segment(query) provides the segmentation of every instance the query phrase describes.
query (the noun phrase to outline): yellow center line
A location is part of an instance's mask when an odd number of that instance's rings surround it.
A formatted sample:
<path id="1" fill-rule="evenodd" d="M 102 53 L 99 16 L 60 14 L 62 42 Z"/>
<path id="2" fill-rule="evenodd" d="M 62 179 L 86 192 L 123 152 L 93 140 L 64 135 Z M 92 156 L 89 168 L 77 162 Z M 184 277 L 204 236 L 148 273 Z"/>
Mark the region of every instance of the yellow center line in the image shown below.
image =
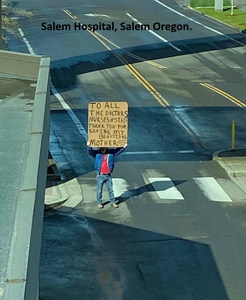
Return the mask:
<path id="1" fill-rule="evenodd" d="M 238 106 L 242 107 L 246 107 L 246 104 L 241 101 L 238 99 L 225 92 L 224 91 L 219 89 L 220 88 L 214 87 L 214 86 L 207 83 L 201 83 L 199 84 L 217 93 L 226 98 Z"/>
<path id="2" fill-rule="evenodd" d="M 135 58 L 140 61 L 147 63 L 156 67 L 160 69 L 165 69 L 166 67 L 157 63 L 153 62 L 149 60 L 147 60 L 141 57 L 131 53 L 127 51 L 122 50 L 128 55 L 134 58 Z M 115 47 L 119 49 L 123 49 L 117 45 L 99 33 L 97 32 L 95 32 L 96 34 L 109 43 Z"/>
<path id="3" fill-rule="evenodd" d="M 145 87 L 162 106 L 170 106 L 170 105 L 166 99 L 146 80 L 127 60 L 118 54 L 113 51 L 102 39 L 101 37 L 103 37 L 105 41 L 109 39 L 104 38 L 102 35 L 97 32 L 91 32 L 93 31 L 87 29 L 88 32 L 92 35 L 108 50 L 121 62 L 136 79 Z M 70 11 L 68 10 L 63 10 L 68 16 L 74 19 L 74 17 Z M 113 44 L 112 42 L 109 43 Z M 117 47 L 119 46 L 114 45 Z"/>
<path id="4" fill-rule="evenodd" d="M 150 60 L 148 60 L 139 56 L 136 55 L 127 51 L 124 51 L 128 54 L 127 55 L 137 59 L 138 60 L 146 63 L 155 67 L 159 69 L 166 69 L 167 67 L 163 65 L 161 65 Z"/>
<path id="5" fill-rule="evenodd" d="M 143 86 L 147 89 L 162 106 L 168 106 L 170 105 L 167 100 L 163 98 L 161 94 L 141 75 L 127 60 L 118 54 L 112 51 L 112 49 L 108 46 L 99 38 L 97 33 L 95 32 L 89 31 L 93 36 L 103 44 L 105 48 L 109 50 L 128 70 Z"/>
<path id="6" fill-rule="evenodd" d="M 72 15 L 72 13 L 68 10 L 63 10 L 68 16 L 75 20 L 77 19 L 77 17 Z"/>
<path id="7" fill-rule="evenodd" d="M 139 56 L 133 54 L 127 51 L 123 51 L 125 52 L 130 56 L 136 58 L 138 60 L 146 63 L 156 67 L 160 69 L 165 69 L 166 67 L 157 63 L 153 62 L 149 60 L 147 60 Z M 102 35 L 97 32 L 94 32 L 97 34 L 103 39 L 115 47 L 119 49 L 123 49 L 117 45 Z M 74 16 L 71 14 L 73 13 L 68 10 L 63 10 L 67 15 L 75 20 L 79 19 L 76 17 L 78 16 Z"/>

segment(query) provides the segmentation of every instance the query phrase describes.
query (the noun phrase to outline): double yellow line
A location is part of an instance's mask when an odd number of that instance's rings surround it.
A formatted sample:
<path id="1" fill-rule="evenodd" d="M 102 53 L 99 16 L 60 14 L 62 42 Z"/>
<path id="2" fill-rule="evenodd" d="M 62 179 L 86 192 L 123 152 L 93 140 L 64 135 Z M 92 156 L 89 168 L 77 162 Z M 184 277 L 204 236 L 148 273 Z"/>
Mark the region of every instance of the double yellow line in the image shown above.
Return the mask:
<path id="1" fill-rule="evenodd" d="M 108 50 L 122 63 L 135 78 L 145 87 L 162 106 L 170 106 L 169 102 L 151 85 L 149 81 L 142 76 L 133 65 L 132 65 L 121 55 L 112 50 L 106 43 L 106 42 L 111 45 L 118 49 L 122 49 L 120 47 L 96 31 L 86 30 L 93 36 Z M 199 84 L 226 98 L 238 106 L 242 107 L 246 107 L 246 104 L 236 98 L 225 92 L 207 83 L 201 83 Z M 144 59 L 129 52 L 123 51 L 128 55 L 146 63 L 150 64 L 158 68 L 162 69 L 166 67 L 156 63 Z M 78 21 L 77 16 L 73 15 L 69 10 L 65 9 L 64 11 L 68 16 L 77 21 Z"/>
<path id="2" fill-rule="evenodd" d="M 147 60 L 141 57 L 124 50 L 123 50 L 127 55 L 136 59 L 139 61 L 144 62 L 157 68 L 162 69 L 166 69 L 166 67 L 157 63 L 156 63 L 152 61 Z M 117 45 L 102 35 L 97 32 L 94 33 L 99 36 L 99 37 L 103 39 L 113 46 L 118 49 L 122 49 L 121 50 L 123 49 Z"/>
<path id="3" fill-rule="evenodd" d="M 70 17 L 75 20 L 77 20 L 77 16 L 73 15 L 69 10 L 65 9 L 63 11 Z"/>
<path id="4" fill-rule="evenodd" d="M 214 86 L 207 83 L 201 83 L 199 84 L 217 93 L 226 98 L 235 104 L 240 107 L 246 107 L 246 104 L 234 97 L 227 93 L 223 91 L 218 88 L 214 87 Z"/>
<path id="5" fill-rule="evenodd" d="M 165 66 L 154 62 L 141 57 L 137 55 L 133 54 L 128 51 L 123 50 L 127 55 L 136 59 L 139 61 L 144 62 L 157 68 L 162 69 L 166 69 L 166 67 Z M 97 32 L 95 32 L 96 34 L 113 46 L 118 49 L 122 49 L 121 50 L 123 49 L 117 45 L 102 35 Z M 75 20 L 79 19 L 78 18 L 72 14 L 69 10 L 63 10 L 66 14 Z M 87 31 L 89 31 L 88 29 Z"/>
<path id="6" fill-rule="evenodd" d="M 169 102 L 148 82 L 136 69 L 136 68 L 131 65 L 126 59 L 119 54 L 112 50 L 105 42 L 105 41 L 116 47 L 120 50 L 120 47 L 110 41 L 102 35 L 95 31 L 87 30 L 90 34 L 94 36 L 99 42 L 117 58 L 128 70 L 154 97 L 162 106 L 170 106 Z M 69 10 L 63 10 L 68 16 L 77 21 L 77 17 L 73 15 L 72 14 Z M 140 58 L 143 60 L 145 59 Z"/>

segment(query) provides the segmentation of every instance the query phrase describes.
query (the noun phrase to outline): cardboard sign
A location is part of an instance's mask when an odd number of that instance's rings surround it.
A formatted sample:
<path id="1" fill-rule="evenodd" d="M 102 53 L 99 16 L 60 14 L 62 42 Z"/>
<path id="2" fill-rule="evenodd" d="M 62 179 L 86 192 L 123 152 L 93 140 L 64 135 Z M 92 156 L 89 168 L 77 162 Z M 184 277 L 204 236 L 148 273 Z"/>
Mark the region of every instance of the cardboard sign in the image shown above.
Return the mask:
<path id="1" fill-rule="evenodd" d="M 88 112 L 88 146 L 93 147 L 100 147 L 113 148 L 122 147 L 127 144 L 128 128 L 128 102 L 93 102 L 89 103 Z"/>

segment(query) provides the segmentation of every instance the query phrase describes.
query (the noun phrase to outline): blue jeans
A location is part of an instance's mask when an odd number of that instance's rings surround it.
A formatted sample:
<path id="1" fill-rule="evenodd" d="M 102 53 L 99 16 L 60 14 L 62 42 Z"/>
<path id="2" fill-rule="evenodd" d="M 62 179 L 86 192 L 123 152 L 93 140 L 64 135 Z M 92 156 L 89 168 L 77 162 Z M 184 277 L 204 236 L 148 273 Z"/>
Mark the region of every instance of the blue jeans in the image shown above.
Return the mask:
<path id="1" fill-rule="evenodd" d="M 110 201 L 110 203 L 115 203 L 115 201 L 113 189 L 113 184 L 111 175 L 105 175 L 99 174 L 101 175 L 97 175 L 97 203 L 100 204 L 102 203 L 102 195 L 103 185 L 106 184 L 108 190 Z"/>

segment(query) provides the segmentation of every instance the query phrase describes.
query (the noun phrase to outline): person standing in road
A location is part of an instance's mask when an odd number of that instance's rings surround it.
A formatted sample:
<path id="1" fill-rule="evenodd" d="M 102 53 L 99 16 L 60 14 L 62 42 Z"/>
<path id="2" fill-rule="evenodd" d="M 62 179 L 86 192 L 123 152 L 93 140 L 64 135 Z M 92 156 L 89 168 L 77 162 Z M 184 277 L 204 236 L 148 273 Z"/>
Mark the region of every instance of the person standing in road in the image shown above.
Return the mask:
<path id="1" fill-rule="evenodd" d="M 102 195 L 103 185 L 106 184 L 108 190 L 110 201 L 111 206 L 118 208 L 119 206 L 116 201 L 114 195 L 112 178 L 112 174 L 114 167 L 114 159 L 116 155 L 118 155 L 125 150 L 126 146 L 122 148 L 111 149 L 105 148 L 89 148 L 89 154 L 95 158 L 95 168 L 97 176 L 96 175 L 97 183 L 97 198 L 96 200 L 98 208 L 102 208 L 104 207 L 102 201 Z"/>

